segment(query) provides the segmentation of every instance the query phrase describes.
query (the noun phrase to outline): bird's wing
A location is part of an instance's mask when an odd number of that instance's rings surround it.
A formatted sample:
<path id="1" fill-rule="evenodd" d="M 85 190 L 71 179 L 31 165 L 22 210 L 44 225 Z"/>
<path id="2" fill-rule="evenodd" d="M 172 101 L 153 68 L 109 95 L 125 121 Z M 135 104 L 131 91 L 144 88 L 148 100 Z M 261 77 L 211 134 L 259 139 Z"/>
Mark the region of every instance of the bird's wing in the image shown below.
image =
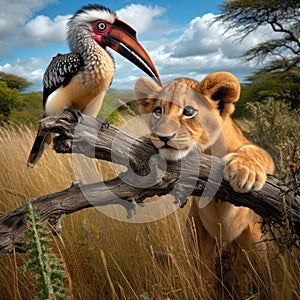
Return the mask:
<path id="1" fill-rule="evenodd" d="M 44 74 L 43 81 L 43 88 L 44 86 L 43 95 L 43 102 L 44 108 L 49 95 L 61 86 L 66 86 L 71 80 L 73 76 L 77 74 L 80 69 L 83 65 L 83 59 L 79 54 L 75 53 L 71 53 L 67 54 L 58 54 L 54 57 L 53 57 Z"/>
<path id="2" fill-rule="evenodd" d="M 46 101 L 49 95 L 61 86 L 66 86 L 71 80 L 73 76 L 77 74 L 80 69 L 83 65 L 83 61 L 80 55 L 73 53 L 68 54 L 59 54 L 54 57 L 47 68 L 44 74 L 43 83 L 44 88 L 43 93 L 43 104 L 45 108 Z M 46 147 L 51 143 L 53 135 L 49 132 L 45 132 L 44 130 L 39 127 L 39 130 L 29 156 L 27 163 L 27 167 L 33 167 L 39 159 L 43 152 Z"/>

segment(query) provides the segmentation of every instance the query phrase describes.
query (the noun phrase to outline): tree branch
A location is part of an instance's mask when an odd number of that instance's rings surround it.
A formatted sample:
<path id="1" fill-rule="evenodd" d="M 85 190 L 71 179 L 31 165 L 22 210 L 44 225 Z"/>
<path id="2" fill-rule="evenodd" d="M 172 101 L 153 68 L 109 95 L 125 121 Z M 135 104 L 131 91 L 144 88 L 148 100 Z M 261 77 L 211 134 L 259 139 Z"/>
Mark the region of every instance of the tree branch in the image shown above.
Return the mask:
<path id="1" fill-rule="evenodd" d="M 156 195 L 172 194 L 180 207 L 186 203 L 188 195 L 202 196 L 199 206 L 204 205 L 206 200 L 214 197 L 219 201 L 226 201 L 238 206 L 247 206 L 263 217 L 281 225 L 287 221 L 292 224 L 296 235 L 300 237 L 300 218 L 299 209 L 300 197 L 286 192 L 283 187 L 280 187 L 275 179 L 268 179 L 265 185 L 261 191 L 242 194 L 234 192 L 223 178 L 224 165 L 222 159 L 193 152 L 181 162 L 165 162 L 159 155 L 149 139 L 143 137 L 139 137 L 111 126 L 109 128 L 103 127 L 99 120 L 84 115 L 80 122 L 76 121 L 71 113 L 67 112 L 57 117 L 49 117 L 42 120 L 41 125 L 44 129 L 61 134 L 54 140 L 54 147 L 57 152 L 64 153 L 81 153 L 86 156 L 109 161 L 125 166 L 129 169 L 112 180 L 85 185 L 75 181 L 70 188 L 59 192 L 43 196 L 31 202 L 41 217 L 41 221 L 46 221 L 55 226 L 56 230 L 60 230 L 60 221 L 63 216 L 88 207 L 116 204 L 124 206 L 131 217 L 137 203 L 141 203 L 147 198 Z M 25 205 L 0 218 L 0 255 L 10 251 L 15 247 L 22 251 L 20 242 L 26 228 Z"/>

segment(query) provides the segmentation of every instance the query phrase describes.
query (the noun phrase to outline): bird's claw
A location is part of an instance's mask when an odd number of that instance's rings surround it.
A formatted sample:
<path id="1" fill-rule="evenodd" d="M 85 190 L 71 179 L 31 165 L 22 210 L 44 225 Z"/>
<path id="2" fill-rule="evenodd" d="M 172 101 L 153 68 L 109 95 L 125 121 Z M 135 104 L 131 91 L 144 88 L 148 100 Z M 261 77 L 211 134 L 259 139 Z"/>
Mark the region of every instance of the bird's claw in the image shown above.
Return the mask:
<path id="1" fill-rule="evenodd" d="M 82 113 L 78 110 L 71 108 L 66 108 L 65 107 L 64 112 L 67 111 L 71 113 L 72 113 L 72 114 L 78 123 L 83 117 Z"/>
<path id="2" fill-rule="evenodd" d="M 110 125 L 108 122 L 105 122 L 99 119 L 96 120 L 100 123 L 101 128 L 100 126 L 100 129 L 108 129 Z"/>
<path id="3" fill-rule="evenodd" d="M 108 129 L 110 125 L 108 122 L 104 122 L 103 121 L 102 126 L 101 128 Z"/>

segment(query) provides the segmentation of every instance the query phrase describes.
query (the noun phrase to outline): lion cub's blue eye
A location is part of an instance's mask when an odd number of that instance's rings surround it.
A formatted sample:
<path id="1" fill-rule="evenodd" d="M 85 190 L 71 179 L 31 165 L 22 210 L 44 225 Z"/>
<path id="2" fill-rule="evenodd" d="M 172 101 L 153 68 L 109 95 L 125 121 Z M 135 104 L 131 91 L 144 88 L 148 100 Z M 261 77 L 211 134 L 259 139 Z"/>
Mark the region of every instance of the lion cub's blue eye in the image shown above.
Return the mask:
<path id="1" fill-rule="evenodd" d="M 163 113 L 163 109 L 160 107 L 158 106 L 154 108 L 153 111 L 153 115 L 155 118 L 159 118 L 161 117 Z"/>
<path id="2" fill-rule="evenodd" d="M 187 118 L 191 118 L 195 117 L 195 116 L 197 113 L 198 112 L 194 107 L 190 106 L 186 106 L 183 110 L 183 115 Z"/>

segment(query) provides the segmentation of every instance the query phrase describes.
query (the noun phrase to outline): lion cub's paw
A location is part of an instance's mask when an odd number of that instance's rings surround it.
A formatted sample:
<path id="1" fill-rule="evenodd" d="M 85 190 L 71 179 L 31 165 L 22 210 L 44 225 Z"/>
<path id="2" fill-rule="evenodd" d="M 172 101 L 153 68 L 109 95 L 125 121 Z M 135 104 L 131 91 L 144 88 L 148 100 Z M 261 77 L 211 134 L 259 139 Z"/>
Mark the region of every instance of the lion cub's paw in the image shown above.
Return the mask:
<path id="1" fill-rule="evenodd" d="M 230 153 L 224 157 L 226 164 L 224 177 L 230 184 L 234 191 L 241 193 L 246 193 L 252 191 L 256 191 L 260 190 L 263 186 L 266 180 L 267 175 L 263 167 L 258 164 L 256 160 L 245 156 L 238 153 Z"/>

